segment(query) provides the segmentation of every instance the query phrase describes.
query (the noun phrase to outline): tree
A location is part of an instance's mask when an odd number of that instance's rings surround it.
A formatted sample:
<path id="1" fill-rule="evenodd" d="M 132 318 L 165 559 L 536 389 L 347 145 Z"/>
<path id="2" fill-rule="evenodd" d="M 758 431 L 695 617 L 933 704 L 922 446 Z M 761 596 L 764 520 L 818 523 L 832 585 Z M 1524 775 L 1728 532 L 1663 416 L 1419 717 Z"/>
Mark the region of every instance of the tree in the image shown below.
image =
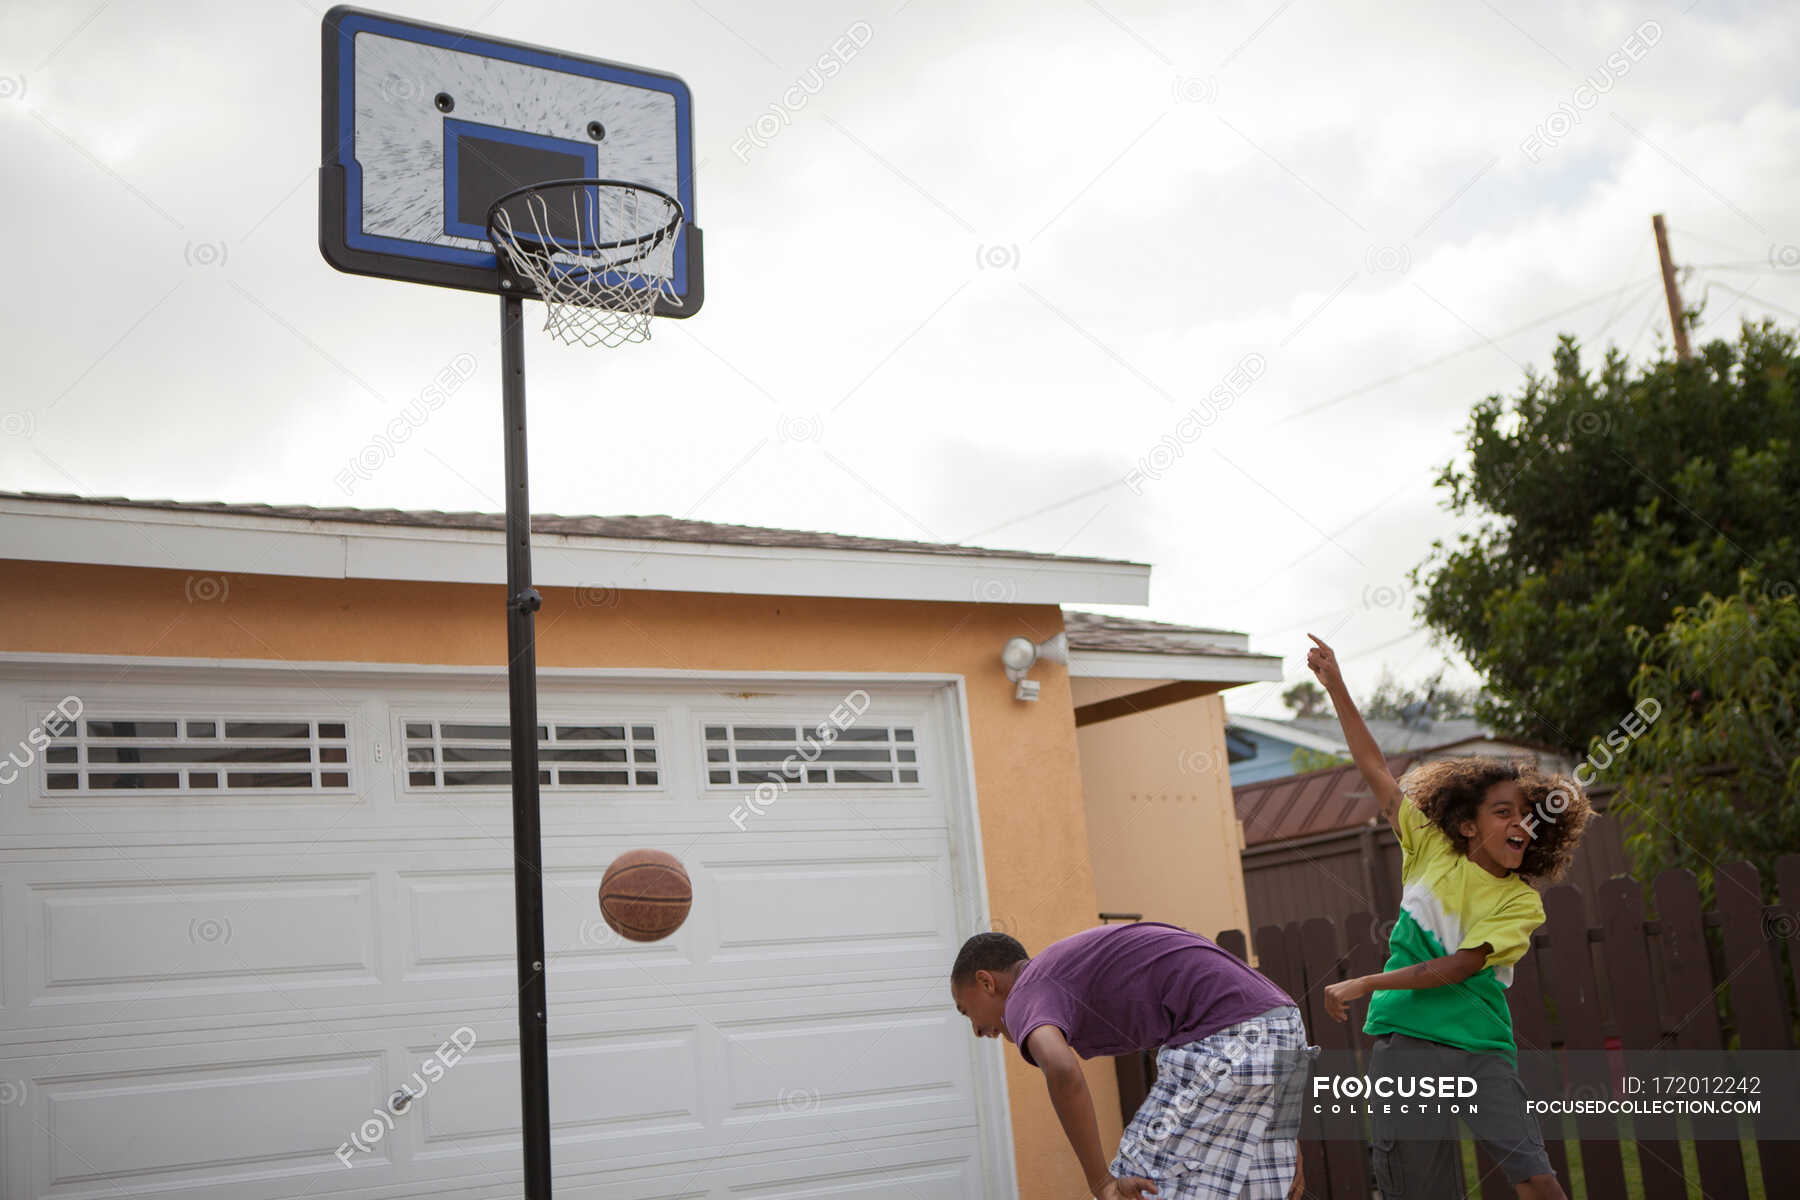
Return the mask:
<path id="1" fill-rule="evenodd" d="M 1637 878 L 1648 881 L 1668 867 L 1686 867 L 1699 875 L 1704 896 L 1712 897 L 1715 865 L 1742 858 L 1754 863 L 1762 875 L 1765 901 L 1773 902 L 1775 858 L 1800 846 L 1800 608 L 1792 582 L 1762 588 L 1753 573 L 1744 572 L 1737 593 L 1721 599 L 1709 594 L 1694 606 L 1681 608 L 1661 633 L 1634 626 L 1628 637 L 1645 660 L 1631 687 L 1640 712 L 1650 717 L 1647 730 L 1617 753 L 1619 791 L 1612 811 L 1626 817 L 1626 844 Z"/>
<path id="2" fill-rule="evenodd" d="M 1294 710 L 1295 718 L 1308 718 L 1328 715 L 1332 710 L 1329 704 L 1327 694 L 1314 681 L 1306 680 L 1295 684 L 1282 692 L 1280 697 L 1283 704 Z"/>
<path id="3" fill-rule="evenodd" d="M 1442 684 L 1441 677 L 1412 684 L 1402 684 L 1385 666 L 1379 681 L 1360 710 L 1366 718 L 1401 721 L 1421 716 L 1430 719 L 1453 719 L 1473 716 L 1479 689 L 1460 689 Z"/>
<path id="4" fill-rule="evenodd" d="M 1485 681 L 1476 715 L 1497 731 L 1581 752 L 1627 713 L 1639 661 L 1626 629 L 1664 630 L 1678 607 L 1697 605 L 1704 594 L 1734 595 L 1740 568 L 1756 565 L 1768 580 L 1800 580 L 1800 413 L 1793 390 L 1800 367 L 1795 335 L 1766 322 L 1743 325 L 1736 342 L 1713 341 L 1686 364 L 1664 358 L 1635 371 L 1617 350 L 1609 350 L 1597 375 L 1589 376 L 1573 338 L 1560 337 L 1548 378 L 1528 370 L 1522 390 L 1513 397 L 1490 396 L 1472 409 L 1465 455 L 1445 466 L 1437 479 L 1447 509 L 1467 521 L 1450 546 L 1440 541 L 1411 577 L 1422 590 L 1419 616 L 1460 650 Z"/>
<path id="5" fill-rule="evenodd" d="M 1290 763 L 1293 774 L 1301 774 L 1346 765 L 1352 762 L 1350 758 L 1297 745 L 1290 754 Z"/>

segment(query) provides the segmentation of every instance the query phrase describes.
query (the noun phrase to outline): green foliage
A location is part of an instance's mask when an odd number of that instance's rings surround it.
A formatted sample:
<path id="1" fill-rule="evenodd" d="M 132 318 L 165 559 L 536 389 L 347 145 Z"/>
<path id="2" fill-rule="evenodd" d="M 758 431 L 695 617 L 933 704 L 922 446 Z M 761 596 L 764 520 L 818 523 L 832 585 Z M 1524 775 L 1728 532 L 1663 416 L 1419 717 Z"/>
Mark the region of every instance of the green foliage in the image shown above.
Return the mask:
<path id="1" fill-rule="evenodd" d="M 1636 370 L 1614 349 L 1595 375 L 1585 370 L 1573 338 L 1560 338 L 1549 377 L 1528 371 L 1522 390 L 1513 397 L 1490 396 L 1473 408 L 1464 456 L 1445 466 L 1437 481 L 1449 510 L 1468 521 L 1451 546 L 1439 541 L 1411 578 L 1422 591 L 1419 616 L 1460 650 L 1485 681 L 1476 714 L 1498 732 L 1581 752 L 1593 737 L 1614 727 L 1628 709 L 1639 660 L 1626 629 L 1663 630 L 1679 606 L 1698 604 L 1704 594 L 1731 595 L 1739 569 L 1757 564 L 1767 580 L 1800 580 L 1800 414 L 1793 391 L 1800 365 L 1793 332 L 1745 322 L 1736 342 L 1712 341 L 1685 365 L 1665 358 Z"/>
<path id="2" fill-rule="evenodd" d="M 1295 717 L 1306 718 L 1323 716 L 1333 712 L 1327 695 L 1319 685 L 1309 680 L 1304 680 L 1293 685 L 1282 692 L 1280 698 L 1283 704 L 1294 710 Z"/>
<path id="3" fill-rule="evenodd" d="M 1298 774 L 1346 765 L 1353 761 L 1349 758 L 1297 745 L 1290 755 L 1290 762 L 1294 773 Z"/>
<path id="4" fill-rule="evenodd" d="M 1669 867 L 1686 867 L 1699 875 L 1704 896 L 1711 898 L 1714 867 L 1745 858 L 1761 871 L 1766 901 L 1772 902 L 1775 858 L 1800 848 L 1800 605 L 1791 582 L 1764 587 L 1751 571 L 1740 576 L 1738 593 L 1722 599 L 1709 594 L 1694 606 L 1679 609 L 1674 620 L 1659 634 L 1635 626 L 1628 636 L 1645 661 L 1631 688 L 1640 706 L 1652 701 L 1662 711 L 1614 767 L 1621 788 L 1613 809 L 1627 818 L 1627 846 L 1637 878 L 1647 880 Z"/>
<path id="5" fill-rule="evenodd" d="M 1480 690 L 1447 687 L 1432 679 L 1412 684 L 1403 684 L 1385 668 L 1372 694 L 1358 708 L 1366 719 L 1401 720 L 1411 706 L 1422 705 L 1422 715 L 1434 719 L 1454 719 L 1474 716 Z"/>

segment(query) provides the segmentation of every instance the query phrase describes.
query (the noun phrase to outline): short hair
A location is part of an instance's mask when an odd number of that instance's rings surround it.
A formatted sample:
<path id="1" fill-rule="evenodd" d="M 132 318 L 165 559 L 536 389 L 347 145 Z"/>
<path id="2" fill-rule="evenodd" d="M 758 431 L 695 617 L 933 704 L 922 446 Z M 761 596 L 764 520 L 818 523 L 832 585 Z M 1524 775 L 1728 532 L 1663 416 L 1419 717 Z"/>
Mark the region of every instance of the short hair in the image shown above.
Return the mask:
<path id="1" fill-rule="evenodd" d="M 1030 960 L 1021 942 L 1007 934 L 999 932 L 985 932 L 973 936 L 964 943 L 955 961 L 951 974 L 952 986 L 959 986 L 972 981 L 978 971 L 1001 972 Z"/>
<path id="2" fill-rule="evenodd" d="M 1475 817 L 1490 787 L 1509 780 L 1520 786 L 1532 824 L 1531 837 L 1518 873 L 1522 878 L 1555 881 L 1566 872 L 1587 824 L 1594 814 L 1585 789 L 1573 778 L 1541 770 L 1531 761 L 1476 757 L 1462 757 L 1430 761 L 1412 766 L 1399 782 L 1406 797 L 1417 797 L 1416 807 L 1446 835 L 1458 853 L 1467 856 L 1470 842 L 1460 833 L 1460 824 Z"/>

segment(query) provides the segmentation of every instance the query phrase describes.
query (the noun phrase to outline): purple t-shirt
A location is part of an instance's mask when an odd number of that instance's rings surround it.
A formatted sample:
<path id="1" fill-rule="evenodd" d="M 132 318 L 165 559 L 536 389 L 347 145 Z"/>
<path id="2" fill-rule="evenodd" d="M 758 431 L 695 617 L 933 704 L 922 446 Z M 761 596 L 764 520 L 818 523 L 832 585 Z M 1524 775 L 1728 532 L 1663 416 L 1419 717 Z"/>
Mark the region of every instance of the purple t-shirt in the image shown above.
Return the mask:
<path id="1" fill-rule="evenodd" d="M 1080 1057 L 1113 1056 L 1186 1044 L 1268 1011 L 1295 1003 L 1278 986 L 1209 939 L 1171 925 L 1147 922 L 1094 928 L 1053 943 L 1025 965 L 1010 990 L 1003 1015 L 1007 1031 L 1027 1062 L 1037 1065 L 1024 1045 L 1035 1028 L 1054 1024 Z"/>

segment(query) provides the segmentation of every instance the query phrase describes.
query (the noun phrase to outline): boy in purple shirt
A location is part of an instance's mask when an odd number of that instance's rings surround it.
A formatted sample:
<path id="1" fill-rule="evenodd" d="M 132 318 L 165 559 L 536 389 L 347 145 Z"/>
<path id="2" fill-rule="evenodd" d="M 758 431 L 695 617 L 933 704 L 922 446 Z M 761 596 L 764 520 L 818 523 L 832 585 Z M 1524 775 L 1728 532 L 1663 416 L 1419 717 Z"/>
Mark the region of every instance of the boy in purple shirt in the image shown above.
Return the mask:
<path id="1" fill-rule="evenodd" d="M 1009 935 L 985 932 L 966 941 L 951 972 L 952 998 L 978 1037 L 1002 1036 L 1017 1045 L 1024 1060 L 1044 1072 L 1050 1098 L 1095 1198 L 1126 1200 L 1153 1195 L 1165 1200 L 1280 1200 L 1301 1192 L 1296 1135 L 1306 1067 L 1319 1049 L 1308 1045 L 1299 1011 L 1283 990 L 1205 937 L 1169 925 L 1149 922 L 1094 928 L 1054 943 L 1034 959 Z M 1157 1080 L 1128 1127 L 1110 1166 L 1103 1156 L 1094 1108 L 1077 1058 L 1120 1054 L 1157 1050 Z"/>

